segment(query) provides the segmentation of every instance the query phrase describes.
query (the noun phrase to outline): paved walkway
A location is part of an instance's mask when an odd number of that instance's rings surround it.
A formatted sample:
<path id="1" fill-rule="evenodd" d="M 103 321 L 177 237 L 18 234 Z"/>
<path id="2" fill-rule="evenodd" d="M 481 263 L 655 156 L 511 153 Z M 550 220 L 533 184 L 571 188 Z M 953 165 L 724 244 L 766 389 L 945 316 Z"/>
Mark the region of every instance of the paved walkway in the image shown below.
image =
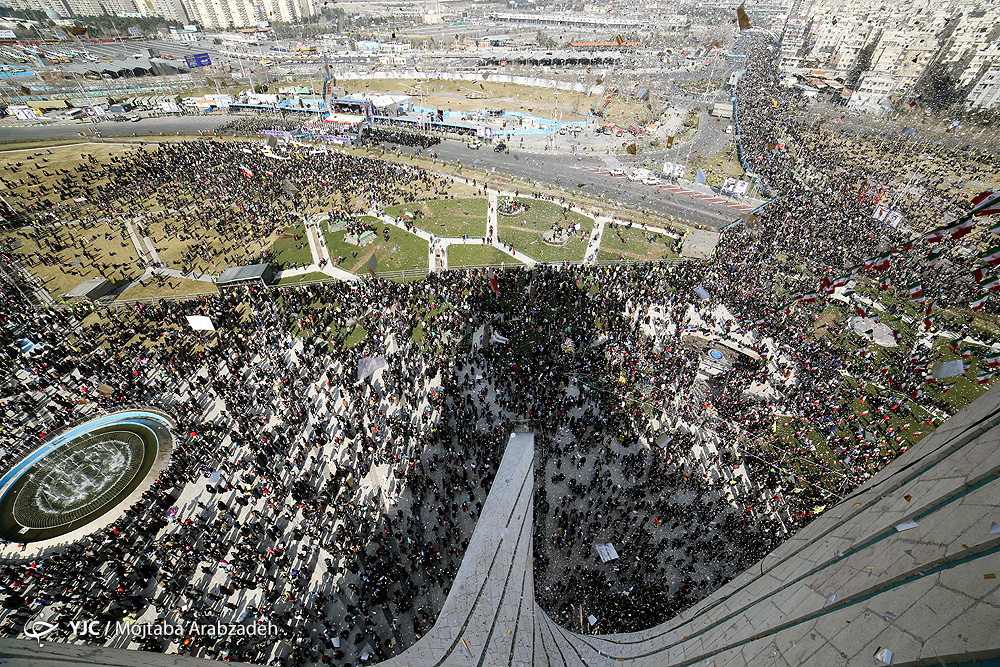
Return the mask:
<path id="1" fill-rule="evenodd" d="M 588 263 L 595 263 L 598 257 L 598 253 L 603 236 L 604 228 L 606 223 L 609 219 L 605 217 L 595 218 L 595 223 L 590 237 L 585 255 L 585 261 Z"/>

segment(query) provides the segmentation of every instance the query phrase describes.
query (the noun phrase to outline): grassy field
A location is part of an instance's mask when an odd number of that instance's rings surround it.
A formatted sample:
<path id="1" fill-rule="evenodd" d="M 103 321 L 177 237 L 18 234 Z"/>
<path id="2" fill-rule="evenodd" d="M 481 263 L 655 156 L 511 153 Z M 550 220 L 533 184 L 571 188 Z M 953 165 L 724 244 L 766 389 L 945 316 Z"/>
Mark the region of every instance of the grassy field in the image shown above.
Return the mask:
<path id="1" fill-rule="evenodd" d="M 407 211 L 415 214 L 414 224 L 419 228 L 440 237 L 459 237 L 467 233 L 472 237 L 483 237 L 486 232 L 487 202 L 486 198 L 458 198 L 418 202 L 414 202 L 387 207 L 384 213 L 396 217 L 401 216 Z"/>
<path id="2" fill-rule="evenodd" d="M 324 234 L 331 259 L 335 261 L 340 257 L 344 257 L 344 263 L 339 267 L 356 274 L 367 272 L 367 265 L 373 253 L 378 257 L 378 266 L 376 273 L 401 270 L 428 268 L 428 242 L 398 228 L 382 224 L 377 219 L 366 216 L 366 220 L 375 227 L 376 241 L 360 248 L 344 241 L 345 231 L 331 232 L 324 229 Z M 384 240 L 383 230 L 389 228 L 389 241 Z"/>
<path id="3" fill-rule="evenodd" d="M 514 227 L 521 227 L 539 231 L 546 231 L 552 228 L 554 221 L 564 228 L 574 223 L 584 226 L 589 232 L 594 223 L 592 218 L 573 211 L 566 211 L 564 216 L 564 207 L 555 202 L 522 197 L 516 199 L 529 206 L 528 211 L 515 216 L 498 215 L 498 222 L 500 226 L 508 225 Z"/>
<path id="4" fill-rule="evenodd" d="M 986 392 L 998 379 L 980 385 L 976 379 L 980 371 L 988 370 L 982 360 L 987 348 L 972 345 L 967 371 L 952 382 L 921 383 L 918 397 L 885 388 L 882 378 L 864 386 L 852 377 L 845 377 L 838 393 L 839 422 L 823 425 L 811 424 L 802 420 L 782 418 L 775 423 L 776 442 L 769 449 L 785 452 L 785 466 L 798 474 L 817 473 L 824 465 L 832 471 L 826 477 L 831 489 L 837 476 L 849 472 L 841 460 L 860 445 L 865 462 L 880 467 L 941 424 L 934 418 L 943 403 L 948 414 L 956 413 Z M 854 314 L 841 304 L 835 302 L 826 304 L 822 313 L 824 320 L 832 318 L 828 333 L 824 337 L 838 349 L 855 359 L 867 347 L 866 364 L 873 368 L 889 367 L 888 374 L 915 373 L 907 367 L 909 352 L 922 331 L 904 319 L 894 320 L 889 312 L 881 318 L 903 336 L 900 346 L 883 348 L 875 344 L 867 345 L 863 338 L 850 331 L 838 334 L 844 327 L 844 320 Z M 857 287 L 859 293 L 879 300 L 888 307 L 898 307 L 905 313 L 915 312 L 909 302 L 891 292 L 880 292 L 863 283 Z M 963 345 L 954 351 L 951 339 L 939 335 L 928 355 L 927 364 L 958 359 Z M 857 441 L 856 432 L 859 427 L 868 433 L 864 442 Z M 944 312 L 939 324 L 949 316 Z M 796 454 L 808 450 L 808 455 Z"/>
<path id="5" fill-rule="evenodd" d="M 447 247 L 449 268 L 461 266 L 474 266 L 508 264 L 514 264 L 518 261 L 492 246 L 474 245 L 458 245 L 452 244 Z"/>
<path id="6" fill-rule="evenodd" d="M 540 262 L 578 261 L 583 259 L 587 246 L 587 240 L 581 240 L 577 234 L 562 247 L 546 245 L 541 239 L 541 233 L 533 230 L 509 228 L 501 224 L 499 233 L 502 241 L 514 247 L 517 253 L 523 253 Z"/>
<path id="7" fill-rule="evenodd" d="M 271 247 L 274 262 L 283 268 L 286 264 L 307 266 L 312 263 L 312 256 L 304 224 L 301 221 L 286 229 Z M 296 240 L 295 236 L 301 237 Z"/>
<path id="8" fill-rule="evenodd" d="M 329 279 L 330 277 L 326 274 L 322 272 L 314 272 L 316 271 L 304 274 L 295 276 L 284 277 L 279 280 L 278 284 L 283 285 L 289 285 L 304 282 L 308 282 L 318 280 Z"/>
<path id="9" fill-rule="evenodd" d="M 139 265 L 137 256 L 131 240 L 117 226 L 113 227 L 104 221 L 84 228 L 78 225 L 48 229 L 33 240 L 31 230 L 7 232 L 0 234 L 0 242 L 15 241 L 21 243 L 17 253 L 27 256 L 23 265 L 43 283 L 50 295 L 57 297 L 86 279 L 104 276 L 117 281 L 134 278 L 142 274 L 144 268 Z M 51 255 L 55 261 L 48 265 L 40 263 L 29 264 L 38 252 Z M 91 257 L 83 255 L 85 250 Z"/>
<path id="10" fill-rule="evenodd" d="M 379 80 L 343 80 L 337 82 L 350 93 L 363 92 L 401 93 L 415 96 L 416 105 L 450 111 L 476 111 L 486 108 L 528 112 L 541 117 L 554 118 L 556 108 L 563 108 L 562 120 L 584 120 L 590 107 L 599 102 L 599 98 L 581 93 L 508 83 L 476 82 L 443 80 L 383 79 Z M 469 99 L 470 94 L 476 98 L 483 94 L 487 99 Z"/>
<path id="11" fill-rule="evenodd" d="M 602 236 L 600 249 L 602 253 L 626 259 L 648 259 L 652 260 L 678 256 L 673 250 L 674 239 L 635 228 L 631 229 L 619 226 L 606 225 Z"/>
<path id="12" fill-rule="evenodd" d="M 217 232 L 210 222 L 199 225 L 183 225 L 174 215 L 164 214 L 146 217 L 144 225 L 148 236 L 153 242 L 161 261 L 166 267 L 181 269 L 185 264 L 183 257 L 184 253 L 201 255 L 191 260 L 198 269 L 205 272 L 218 272 L 229 266 L 249 263 L 278 238 L 270 233 L 263 237 L 259 237 L 247 227 L 243 229 L 244 237 L 227 238 Z"/>

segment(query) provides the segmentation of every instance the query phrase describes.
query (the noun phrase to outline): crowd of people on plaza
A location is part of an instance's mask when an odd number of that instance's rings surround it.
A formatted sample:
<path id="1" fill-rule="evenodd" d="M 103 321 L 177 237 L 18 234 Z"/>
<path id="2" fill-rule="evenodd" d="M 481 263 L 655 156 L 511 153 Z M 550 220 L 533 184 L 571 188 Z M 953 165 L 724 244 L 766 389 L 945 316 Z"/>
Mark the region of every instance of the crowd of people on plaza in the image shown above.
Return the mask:
<path id="1" fill-rule="evenodd" d="M 918 277 L 940 307 L 960 308 L 978 291 L 956 242 L 948 245 L 949 266 L 928 270 L 925 249 L 894 252 L 885 271 L 862 267 L 868 259 L 914 243 L 905 230 L 874 219 L 859 190 L 870 182 L 897 183 L 901 171 L 883 171 L 819 128 L 794 123 L 767 44 L 752 37 L 736 93 L 742 157 L 777 199 L 722 235 L 714 257 L 703 262 L 521 267 L 493 274 L 464 270 L 433 273 L 427 280 L 400 284 L 379 280 L 278 288 L 236 287 L 216 296 L 107 309 L 34 307 L 17 289 L 0 306 L 0 354 L 12 372 L 0 404 L 1 461 L 14 461 L 53 434 L 86 416 L 132 404 L 157 405 L 177 422 L 171 459 L 144 497 L 111 525 L 32 560 L 18 560 L 12 543 L 0 568 L 0 629 L 17 636 L 30 618 L 263 621 L 276 625 L 278 637 L 146 641 L 135 647 L 270 664 L 367 664 L 399 653 L 431 629 L 455 577 L 512 429 L 523 424 L 535 432 L 534 582 L 539 605 L 562 625 L 581 632 L 636 632 L 666 620 L 717 589 L 905 450 L 916 431 L 928 432 L 957 406 L 922 391 L 932 349 L 913 345 L 927 329 L 896 301 L 877 309 L 877 279 L 889 277 L 893 295 Z M 149 198 L 178 211 L 176 235 L 209 220 L 239 247 L 292 222 L 292 211 L 329 211 L 336 203 L 344 216 L 446 190 L 449 183 L 427 171 L 325 150 L 272 158 L 232 142 L 205 140 L 142 150 L 93 172 L 84 166 L 60 187 L 84 188 L 106 217 L 142 215 Z M 818 293 L 846 272 L 855 291 L 841 302 L 892 322 L 912 351 L 820 329 L 821 306 L 801 295 Z M 928 188 L 902 203 L 908 224 L 922 233 L 942 222 L 923 213 L 967 210 L 954 191 Z M 722 372 L 705 374 L 718 339 L 727 341 Z M 25 357 L 15 344 L 22 337 L 44 346 L 45 356 Z M 185 316 L 209 316 L 216 332 L 191 331 Z M 234 128 L 234 132 L 278 128 L 272 118 Z M 45 228 L 52 209 L 39 206 L 34 231 Z M 948 326 L 969 335 L 969 320 L 952 318 Z M 366 378 L 360 369 L 377 360 L 385 368 Z"/>

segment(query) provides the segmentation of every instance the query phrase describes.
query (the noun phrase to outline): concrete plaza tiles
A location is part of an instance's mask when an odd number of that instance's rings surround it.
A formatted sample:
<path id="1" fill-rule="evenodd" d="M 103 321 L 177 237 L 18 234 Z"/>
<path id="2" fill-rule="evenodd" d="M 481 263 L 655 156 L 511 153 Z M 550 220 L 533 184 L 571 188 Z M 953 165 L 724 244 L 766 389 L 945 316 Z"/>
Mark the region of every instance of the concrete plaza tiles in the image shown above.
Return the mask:
<path id="1" fill-rule="evenodd" d="M 407 651 L 382 664 L 388 667 L 504 666 L 559 667 L 629 665 L 645 667 L 725 666 L 874 665 L 874 654 L 883 647 L 893 651 L 893 665 L 929 665 L 1000 656 L 1000 531 L 990 532 L 1000 519 L 1000 393 L 998 386 L 954 417 L 765 558 L 688 611 L 648 631 L 591 637 L 570 632 L 553 623 L 534 601 L 531 562 L 533 435 L 516 434 L 511 438 L 459 572 L 435 627 Z M 87 646 L 0 640 L 0 664 L 16 666 L 135 665 L 134 653 Z M 143 665 L 203 665 L 207 661 L 143 653 Z"/>

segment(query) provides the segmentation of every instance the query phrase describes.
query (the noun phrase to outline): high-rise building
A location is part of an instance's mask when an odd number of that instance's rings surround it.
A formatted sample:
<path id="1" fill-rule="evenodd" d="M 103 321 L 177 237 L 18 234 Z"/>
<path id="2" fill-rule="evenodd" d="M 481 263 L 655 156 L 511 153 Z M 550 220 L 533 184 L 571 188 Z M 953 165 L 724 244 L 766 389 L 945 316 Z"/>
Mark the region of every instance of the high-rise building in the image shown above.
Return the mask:
<path id="1" fill-rule="evenodd" d="M 317 9 L 316 0 L 185 0 L 189 19 L 205 28 L 235 28 L 254 27 L 263 22 L 296 22 L 315 14 Z"/>

